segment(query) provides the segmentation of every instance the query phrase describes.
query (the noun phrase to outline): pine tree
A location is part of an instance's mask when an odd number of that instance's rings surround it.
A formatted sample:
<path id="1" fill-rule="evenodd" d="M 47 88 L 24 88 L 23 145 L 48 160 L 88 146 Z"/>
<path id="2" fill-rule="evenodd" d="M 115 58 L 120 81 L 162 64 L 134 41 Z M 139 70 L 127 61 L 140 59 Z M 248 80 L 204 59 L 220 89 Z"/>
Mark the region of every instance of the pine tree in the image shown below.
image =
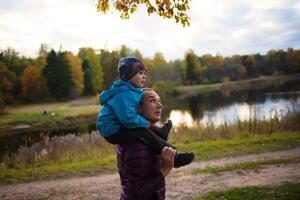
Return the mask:
<path id="1" fill-rule="evenodd" d="M 70 66 L 69 65 L 64 53 L 60 51 L 57 55 L 54 50 L 51 50 L 47 57 L 47 63 L 45 67 L 44 66 L 43 74 L 45 77 L 47 81 L 47 83 L 51 96 L 58 98 L 68 98 L 70 94 L 70 90 L 73 85 Z"/>
<path id="2" fill-rule="evenodd" d="M 90 68 L 89 67 L 90 71 L 91 79 L 95 93 L 102 90 L 103 78 L 102 66 L 100 64 L 100 55 L 96 53 L 94 49 L 90 48 L 80 48 L 79 51 L 78 56 L 80 57 L 81 61 L 84 61 L 86 59 L 88 60 Z"/>
<path id="3" fill-rule="evenodd" d="M 86 95 L 90 95 L 95 94 L 95 90 L 94 86 L 92 82 L 92 77 L 90 68 L 90 64 L 88 60 L 86 59 L 85 59 L 82 64 L 82 68 L 84 73 L 84 87 L 83 94 Z"/>

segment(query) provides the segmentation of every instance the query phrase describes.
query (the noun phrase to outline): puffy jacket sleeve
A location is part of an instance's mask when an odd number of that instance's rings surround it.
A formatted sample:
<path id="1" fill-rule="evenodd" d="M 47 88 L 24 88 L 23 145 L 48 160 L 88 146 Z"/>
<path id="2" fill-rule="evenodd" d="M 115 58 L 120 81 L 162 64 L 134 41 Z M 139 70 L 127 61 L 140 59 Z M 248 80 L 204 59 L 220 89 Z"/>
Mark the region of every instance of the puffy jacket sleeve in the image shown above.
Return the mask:
<path id="1" fill-rule="evenodd" d="M 113 98 L 111 101 L 110 105 L 122 125 L 123 126 L 130 129 L 137 128 L 146 128 L 148 125 L 148 121 L 143 117 L 137 113 L 136 109 L 138 104 L 139 104 L 139 100 L 135 97 L 129 93 L 123 92 L 121 92 L 121 93 L 117 95 L 117 98 Z"/>
<path id="2" fill-rule="evenodd" d="M 160 165 L 160 161 L 158 157 L 154 154 L 145 146 L 141 144 L 134 143 L 129 145 L 118 146 L 118 167 L 121 180 L 122 190 L 121 199 L 152 199 L 154 195 L 159 199 L 165 199 L 165 180 L 163 176 L 159 170 Z"/>

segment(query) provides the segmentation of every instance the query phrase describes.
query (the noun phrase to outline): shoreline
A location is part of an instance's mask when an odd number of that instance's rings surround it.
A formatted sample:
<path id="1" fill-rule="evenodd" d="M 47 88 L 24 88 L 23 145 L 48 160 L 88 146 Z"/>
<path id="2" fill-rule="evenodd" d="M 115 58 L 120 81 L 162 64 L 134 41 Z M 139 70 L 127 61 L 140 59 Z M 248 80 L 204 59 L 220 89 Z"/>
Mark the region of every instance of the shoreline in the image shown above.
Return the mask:
<path id="1" fill-rule="evenodd" d="M 270 86 L 274 84 L 283 84 L 289 82 L 289 81 L 300 80 L 300 74 L 295 74 L 291 75 L 269 76 L 262 76 L 257 78 L 253 78 L 244 80 L 231 82 L 221 83 L 205 85 L 180 86 L 179 86 L 175 89 L 175 93 L 179 94 L 178 96 L 182 98 L 190 97 L 193 96 L 209 92 L 219 91 L 221 92 L 225 92 L 240 91 L 252 89 L 256 90 L 259 89 L 263 89 Z"/>

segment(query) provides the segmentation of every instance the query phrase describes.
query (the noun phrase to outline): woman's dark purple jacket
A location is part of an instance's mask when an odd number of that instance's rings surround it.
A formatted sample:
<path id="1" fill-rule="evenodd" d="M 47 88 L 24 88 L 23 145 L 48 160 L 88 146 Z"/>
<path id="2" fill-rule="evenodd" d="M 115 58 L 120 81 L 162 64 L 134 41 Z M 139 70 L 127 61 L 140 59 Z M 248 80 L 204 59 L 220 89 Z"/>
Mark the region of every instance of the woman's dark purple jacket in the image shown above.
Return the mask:
<path id="1" fill-rule="evenodd" d="M 160 164 L 160 160 L 158 156 L 151 152 L 145 145 L 138 143 L 130 143 L 132 144 L 121 145 L 117 145 L 117 151 L 118 169 L 120 177 L 121 183 L 121 200 L 155 200 L 153 199 L 161 200 L 165 200 L 165 179 L 159 170 Z"/>

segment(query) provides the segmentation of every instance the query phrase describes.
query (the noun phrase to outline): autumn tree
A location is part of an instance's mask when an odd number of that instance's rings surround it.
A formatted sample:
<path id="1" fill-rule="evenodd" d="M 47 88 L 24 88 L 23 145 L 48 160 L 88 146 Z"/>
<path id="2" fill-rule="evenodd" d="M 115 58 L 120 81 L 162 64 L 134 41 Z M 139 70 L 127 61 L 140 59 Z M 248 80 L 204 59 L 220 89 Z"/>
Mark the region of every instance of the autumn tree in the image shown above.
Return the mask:
<path id="1" fill-rule="evenodd" d="M 134 56 L 140 59 L 143 59 L 143 57 L 141 53 L 137 48 L 135 51 L 134 49 L 133 56 Z"/>
<path id="2" fill-rule="evenodd" d="M 77 97 L 82 94 L 84 86 L 84 79 L 83 75 L 82 64 L 80 58 L 74 55 L 70 52 L 65 52 L 66 58 L 68 61 L 71 71 L 71 76 L 73 84 L 73 85 L 70 90 L 71 99 L 72 98 Z"/>
<path id="3" fill-rule="evenodd" d="M 147 66 L 149 76 L 151 80 L 150 84 L 155 85 L 161 84 L 159 85 L 165 84 L 165 88 L 181 82 L 180 79 L 180 62 L 167 62 L 164 56 L 161 52 L 156 52 L 152 60 L 151 65 L 150 67 Z"/>
<path id="4" fill-rule="evenodd" d="M 7 70 L 7 68 L 6 64 L 2 61 L 0 61 L 0 71 L 5 70 Z"/>
<path id="5" fill-rule="evenodd" d="M 213 56 L 210 54 L 204 54 L 204 55 L 200 57 L 200 61 L 204 67 L 203 66 L 204 70 L 204 73 L 203 71 L 204 76 L 204 80 L 202 82 L 206 84 L 210 83 L 214 83 L 215 81 L 216 76 L 214 75 L 216 75 L 214 71 L 213 70 L 212 64 Z"/>
<path id="6" fill-rule="evenodd" d="M 233 81 L 237 80 L 238 78 L 237 70 L 240 65 L 241 61 L 240 55 L 232 55 L 234 56 L 227 57 L 224 59 L 223 70 L 225 76 L 229 77 L 230 80 Z"/>
<path id="7" fill-rule="evenodd" d="M 186 53 L 185 58 L 185 64 L 183 65 L 183 69 L 185 72 L 185 82 L 191 85 L 199 82 L 201 78 L 203 70 L 203 67 L 197 56 L 194 52 L 193 50 L 190 50 Z"/>
<path id="8" fill-rule="evenodd" d="M 154 83 L 159 80 L 165 80 L 166 76 L 165 72 L 167 68 L 167 64 L 168 65 L 162 53 L 160 52 L 156 52 L 154 55 L 152 62 L 152 67 L 148 67 L 148 71 L 149 75 L 151 78 L 153 83 Z"/>
<path id="9" fill-rule="evenodd" d="M 241 80 L 246 77 L 247 73 L 247 72 L 246 68 L 242 65 L 239 65 L 236 72 L 237 76 L 237 79 L 240 80 Z"/>
<path id="10" fill-rule="evenodd" d="M 226 73 L 226 65 L 230 66 L 228 65 L 230 64 L 225 62 L 226 60 L 223 56 L 218 54 L 215 56 L 214 56 L 210 54 L 206 54 L 202 56 L 201 55 L 200 60 L 203 66 L 203 73 L 202 71 L 203 81 L 201 82 L 208 83 L 213 83 L 220 82 L 225 80 L 229 80 L 230 78 Z"/>
<path id="11" fill-rule="evenodd" d="M 15 98 L 14 91 L 14 87 L 16 83 L 17 78 L 16 77 L 15 73 L 12 72 L 8 70 L 1 70 L 0 73 L 0 87 L 2 99 L 1 100 L 4 104 L 8 104 L 13 102 Z"/>
<path id="12" fill-rule="evenodd" d="M 80 48 L 79 51 L 78 55 L 82 62 L 86 59 L 89 61 L 90 68 L 90 72 L 91 78 L 93 85 L 94 90 L 95 88 L 94 94 L 95 94 L 103 89 L 103 76 L 102 67 L 100 64 L 100 55 L 96 53 L 94 49 L 92 48 Z"/>
<path id="13" fill-rule="evenodd" d="M 21 76 L 24 69 L 26 67 L 32 64 L 33 62 L 33 60 L 24 56 L 20 56 L 18 52 L 11 48 L 7 48 L 7 49 L 0 52 L 0 61 L 4 62 L 7 67 L 8 70 L 15 73 L 16 76 L 19 77 Z"/>
<path id="14" fill-rule="evenodd" d="M 241 64 L 246 68 L 247 72 L 247 73 L 250 77 L 254 77 L 256 75 L 256 71 L 255 67 L 256 63 L 255 58 L 253 55 L 244 55 L 246 56 L 242 56 L 242 59 Z"/>
<path id="15" fill-rule="evenodd" d="M 132 56 L 132 50 L 130 48 L 123 44 L 122 46 L 121 44 L 120 53 L 119 51 L 120 57 L 122 57 Z"/>
<path id="16" fill-rule="evenodd" d="M 47 96 L 48 92 L 48 90 L 46 82 L 42 75 L 42 71 L 41 68 L 32 66 L 24 69 L 23 74 L 21 78 L 22 89 L 23 97 L 24 99 L 29 100 L 33 102 L 35 101 L 39 101 L 43 99 Z"/>
<path id="17" fill-rule="evenodd" d="M 287 72 L 290 73 L 300 72 L 300 52 L 299 50 L 295 50 L 292 48 L 288 48 L 287 53 Z"/>
<path id="18" fill-rule="evenodd" d="M 42 68 L 44 67 L 46 63 L 46 59 L 48 54 L 48 46 L 45 44 L 41 44 L 39 51 L 39 55 L 38 56 L 34 61 L 34 66 Z"/>
<path id="19" fill-rule="evenodd" d="M 217 54 L 217 55 L 213 57 L 212 61 L 211 66 L 213 70 L 213 72 L 215 75 L 215 80 L 224 82 L 224 80 L 228 80 L 229 79 L 226 75 L 224 69 L 224 63 L 225 61 L 223 56 L 219 54 Z"/>
<path id="20" fill-rule="evenodd" d="M 180 69 L 181 63 L 179 59 L 171 61 L 168 62 L 168 67 L 166 71 L 166 79 L 173 82 L 174 84 L 178 84 L 177 85 L 182 83 L 181 78 L 181 71 Z"/>
<path id="21" fill-rule="evenodd" d="M 111 9 L 111 6 L 119 12 L 122 19 L 129 19 L 130 15 L 134 13 L 140 5 L 145 5 L 148 14 L 156 14 L 164 18 L 172 19 L 172 18 L 176 20 L 176 23 L 180 22 L 183 26 L 190 25 L 190 18 L 188 17 L 186 12 L 189 10 L 189 4 L 190 0 L 158 0 L 154 1 L 148 0 L 133 0 L 129 1 L 125 0 L 117 0 L 113 1 L 105 0 L 98 0 L 97 6 L 97 10 L 101 12 L 105 13 Z"/>
<path id="22" fill-rule="evenodd" d="M 121 48 L 120 55 L 118 51 L 114 51 L 110 52 L 107 50 L 102 49 L 100 53 L 100 62 L 103 69 L 103 75 L 104 73 L 103 82 L 103 86 L 104 88 L 108 88 L 113 82 L 119 78 L 118 73 L 118 65 L 120 57 L 122 50 L 123 49 L 123 56 L 128 56 L 127 52 L 124 51 L 125 48 Z"/>

